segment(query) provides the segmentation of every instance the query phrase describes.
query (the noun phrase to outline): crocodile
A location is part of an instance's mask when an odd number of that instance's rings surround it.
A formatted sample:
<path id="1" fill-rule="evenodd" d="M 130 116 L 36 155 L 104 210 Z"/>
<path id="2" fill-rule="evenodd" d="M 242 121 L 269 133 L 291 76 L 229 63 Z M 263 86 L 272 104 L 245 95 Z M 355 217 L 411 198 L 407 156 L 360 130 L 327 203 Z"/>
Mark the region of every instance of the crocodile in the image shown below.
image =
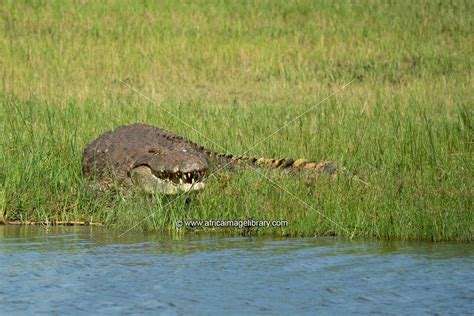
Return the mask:
<path id="1" fill-rule="evenodd" d="M 210 175 L 212 170 L 227 167 L 233 168 L 239 165 L 245 165 L 283 169 L 290 171 L 318 173 L 324 172 L 334 176 L 336 172 L 336 167 L 333 163 L 327 162 L 318 163 L 314 161 L 302 159 L 280 159 L 256 158 L 245 156 L 235 156 L 212 151 L 170 131 L 157 127 L 138 123 L 130 125 L 121 126 L 113 130 L 106 132 L 90 143 L 84 150 L 82 161 L 83 174 L 88 178 L 96 181 L 102 189 L 117 183 L 121 186 L 138 186 L 150 193 L 158 193 L 170 195 L 182 192 L 198 191 L 204 189 L 206 177 Z"/>

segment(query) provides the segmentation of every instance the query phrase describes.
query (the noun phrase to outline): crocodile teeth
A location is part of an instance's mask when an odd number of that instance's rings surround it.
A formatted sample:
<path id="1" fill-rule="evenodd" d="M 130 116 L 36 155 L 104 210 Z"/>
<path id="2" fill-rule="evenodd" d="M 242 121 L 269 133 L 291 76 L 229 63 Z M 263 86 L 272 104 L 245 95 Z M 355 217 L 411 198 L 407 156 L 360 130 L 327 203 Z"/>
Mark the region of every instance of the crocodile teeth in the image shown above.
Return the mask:
<path id="1" fill-rule="evenodd" d="M 186 172 L 183 176 L 185 180 L 187 179 L 187 175 Z"/>

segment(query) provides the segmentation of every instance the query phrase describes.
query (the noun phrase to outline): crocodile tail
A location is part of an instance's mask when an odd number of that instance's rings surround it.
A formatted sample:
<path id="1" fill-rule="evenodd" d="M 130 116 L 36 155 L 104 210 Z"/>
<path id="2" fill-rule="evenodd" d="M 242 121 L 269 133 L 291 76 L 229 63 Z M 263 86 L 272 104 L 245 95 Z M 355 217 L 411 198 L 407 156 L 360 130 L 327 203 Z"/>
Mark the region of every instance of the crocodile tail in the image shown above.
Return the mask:
<path id="1" fill-rule="evenodd" d="M 221 166 L 230 166 L 231 168 L 236 165 L 241 165 L 241 164 L 278 169 L 284 169 L 299 172 L 305 172 L 326 173 L 332 176 L 336 175 L 337 168 L 334 163 L 325 161 L 319 163 L 311 160 L 301 159 L 286 159 L 258 158 L 246 156 L 234 156 L 229 154 L 216 153 L 206 149 L 205 152 L 210 159 Z"/>
<path id="2" fill-rule="evenodd" d="M 337 168 L 334 163 L 325 161 L 323 162 L 318 162 L 310 160 L 302 159 L 281 158 L 283 159 L 263 158 L 265 157 L 258 158 L 243 156 L 240 157 L 236 157 L 235 159 L 241 161 L 245 161 L 255 166 L 261 167 L 265 167 L 279 169 L 287 169 L 293 171 L 297 171 L 323 173 L 323 172 L 332 175 L 336 174 Z"/>

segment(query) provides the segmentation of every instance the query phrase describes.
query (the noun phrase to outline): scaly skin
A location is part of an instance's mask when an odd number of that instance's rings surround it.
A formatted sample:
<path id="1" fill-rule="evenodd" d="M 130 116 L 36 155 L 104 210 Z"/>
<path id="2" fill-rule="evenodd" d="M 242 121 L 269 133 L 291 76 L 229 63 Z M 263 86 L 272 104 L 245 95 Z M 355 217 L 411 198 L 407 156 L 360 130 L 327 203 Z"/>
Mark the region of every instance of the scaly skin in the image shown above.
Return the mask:
<path id="1" fill-rule="evenodd" d="M 85 176 L 98 182 L 100 188 L 107 188 L 112 183 L 128 186 L 134 184 L 140 186 L 146 191 L 152 193 L 175 194 L 204 188 L 204 179 L 209 173 L 210 167 L 218 168 L 228 166 L 232 168 L 243 164 L 249 165 L 315 173 L 325 172 L 334 175 L 336 171 L 335 165 L 327 162 L 319 163 L 305 160 L 253 158 L 244 156 L 240 157 L 217 153 L 196 144 L 178 135 L 160 128 L 141 124 L 132 124 L 134 125 L 123 126 L 103 134 L 87 146 L 84 151 L 82 163 Z"/>

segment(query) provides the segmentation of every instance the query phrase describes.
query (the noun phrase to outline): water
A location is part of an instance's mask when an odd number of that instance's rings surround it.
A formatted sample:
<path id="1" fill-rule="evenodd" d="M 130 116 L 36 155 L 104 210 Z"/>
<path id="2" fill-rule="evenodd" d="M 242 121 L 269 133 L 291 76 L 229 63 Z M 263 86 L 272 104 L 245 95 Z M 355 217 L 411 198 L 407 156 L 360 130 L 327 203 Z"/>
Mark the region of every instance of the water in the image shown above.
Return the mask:
<path id="1" fill-rule="evenodd" d="M 157 235 L 133 233 L 120 237 L 118 232 L 94 228 L 56 228 L 47 230 L 39 227 L 14 227 L 0 226 L 0 315 L 41 313 L 68 314 L 125 314 L 129 313 L 152 314 L 314 314 L 380 313 L 393 314 L 468 314 L 474 312 L 474 248 L 472 243 L 437 243 L 351 242 L 330 238 L 313 238 L 279 239 L 242 237 L 232 238 L 205 236 L 188 236 L 174 239 Z"/>

